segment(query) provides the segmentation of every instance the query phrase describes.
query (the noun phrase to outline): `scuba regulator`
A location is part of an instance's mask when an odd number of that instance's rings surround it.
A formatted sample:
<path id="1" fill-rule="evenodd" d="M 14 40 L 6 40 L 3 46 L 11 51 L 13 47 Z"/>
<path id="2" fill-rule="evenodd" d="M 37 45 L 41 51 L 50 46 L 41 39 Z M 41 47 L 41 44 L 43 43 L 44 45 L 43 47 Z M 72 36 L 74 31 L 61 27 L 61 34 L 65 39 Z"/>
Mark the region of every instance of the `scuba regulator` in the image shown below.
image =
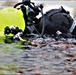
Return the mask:
<path id="1" fill-rule="evenodd" d="M 28 1 L 30 0 L 23 0 L 23 2 L 21 2 L 15 5 L 14 8 L 17 8 L 17 6 L 21 5 L 20 8 L 22 11 L 24 15 L 25 16 L 23 16 L 26 23 L 26 27 L 24 32 L 25 34 L 30 33 L 36 32 L 37 33 L 41 35 L 42 36 L 44 32 L 44 27 L 43 25 L 42 33 L 38 33 L 40 32 L 38 31 L 36 26 L 38 26 L 40 19 L 37 18 L 37 14 L 38 16 L 40 12 L 43 17 L 43 5 L 42 4 L 38 5 L 38 6 L 34 4 L 35 3 Z M 25 7 L 28 6 L 28 9 Z"/>
<path id="2" fill-rule="evenodd" d="M 9 27 L 9 26 L 7 26 L 5 27 L 4 34 L 5 34 L 5 36 L 8 36 L 10 33 L 14 35 L 14 38 L 16 34 L 18 37 L 16 37 L 16 38 L 21 37 L 23 35 L 27 34 L 27 33 L 32 33 L 35 30 L 36 33 L 41 34 L 38 32 L 37 28 L 34 26 L 38 24 L 39 20 L 38 18 L 36 18 L 37 15 L 39 15 L 40 12 L 41 12 L 41 14 L 43 14 L 42 9 L 43 9 L 43 6 L 42 5 L 39 5 L 39 6 L 35 6 L 35 4 L 33 2 L 30 2 L 29 0 L 27 1 L 27 0 L 23 0 L 22 2 L 18 3 L 13 7 L 19 10 L 21 10 L 23 14 L 23 16 L 22 17 L 24 18 L 25 27 L 24 28 L 23 32 L 21 29 L 19 29 L 19 26 L 17 27 L 17 26 L 15 26 L 12 24 L 13 26 L 11 26 Z M 20 8 L 17 8 L 20 5 Z M 29 8 L 27 9 L 27 7 Z M 42 32 L 42 34 L 44 33 Z M 19 20 L 20 21 L 20 20 Z M 21 28 L 21 27 L 20 27 Z M 44 29 L 44 28 L 43 28 Z M 18 35 L 17 34 L 18 34 Z M 15 39 L 15 38 L 14 39 Z"/>

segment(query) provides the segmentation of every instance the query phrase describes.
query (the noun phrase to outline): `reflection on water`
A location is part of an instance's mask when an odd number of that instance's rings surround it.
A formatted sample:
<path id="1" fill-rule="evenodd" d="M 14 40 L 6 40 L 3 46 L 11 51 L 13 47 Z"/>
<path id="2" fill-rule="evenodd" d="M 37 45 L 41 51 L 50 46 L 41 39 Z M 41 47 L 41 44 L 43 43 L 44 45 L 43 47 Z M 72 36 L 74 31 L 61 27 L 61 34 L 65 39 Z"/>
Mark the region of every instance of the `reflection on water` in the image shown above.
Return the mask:
<path id="1" fill-rule="evenodd" d="M 21 49 L 14 48 L 18 45 L 14 44 L 9 45 L 11 44 L 6 44 L 0 43 L 0 75 L 7 75 L 7 74 L 11 75 L 12 74 L 16 74 L 16 72 L 18 69 L 20 64 L 18 62 L 21 55 L 20 55 L 22 51 Z"/>

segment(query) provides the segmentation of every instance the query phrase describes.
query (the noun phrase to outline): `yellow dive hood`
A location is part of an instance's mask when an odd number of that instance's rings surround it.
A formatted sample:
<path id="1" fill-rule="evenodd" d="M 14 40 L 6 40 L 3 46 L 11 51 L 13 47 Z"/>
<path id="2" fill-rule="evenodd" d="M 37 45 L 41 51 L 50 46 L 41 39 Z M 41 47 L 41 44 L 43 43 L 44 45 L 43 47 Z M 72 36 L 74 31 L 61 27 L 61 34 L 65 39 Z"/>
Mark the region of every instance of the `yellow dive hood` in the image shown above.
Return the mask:
<path id="1" fill-rule="evenodd" d="M 24 17 L 23 19 L 23 14 L 21 10 L 18 10 L 14 8 L 10 7 L 11 8 L 5 8 L 0 10 L 0 36 L 3 36 L 4 34 L 4 29 L 6 26 L 10 26 L 9 27 L 13 25 L 16 27 L 20 27 L 18 28 L 21 29 L 24 31 L 26 25 L 25 24 Z"/>

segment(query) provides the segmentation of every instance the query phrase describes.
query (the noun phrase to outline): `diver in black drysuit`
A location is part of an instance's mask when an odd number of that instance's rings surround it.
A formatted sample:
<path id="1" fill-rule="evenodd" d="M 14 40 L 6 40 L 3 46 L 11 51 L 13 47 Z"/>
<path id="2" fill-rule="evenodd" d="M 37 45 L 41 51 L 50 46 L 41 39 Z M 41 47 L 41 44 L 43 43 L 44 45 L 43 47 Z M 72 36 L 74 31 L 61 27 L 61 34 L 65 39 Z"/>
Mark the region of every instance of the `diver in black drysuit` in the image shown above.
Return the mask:
<path id="1" fill-rule="evenodd" d="M 42 29 L 43 30 L 43 34 L 42 35 L 46 34 L 53 35 L 51 34 L 56 35 L 57 35 L 56 32 L 59 31 L 63 34 L 62 35 L 67 37 L 68 36 L 67 33 L 69 33 L 69 29 L 70 29 L 73 23 L 73 21 L 72 17 L 71 17 L 69 12 L 65 10 L 61 5 L 61 8 L 59 9 L 53 9 L 49 11 L 42 15 L 43 16 L 38 19 L 35 17 L 40 13 L 38 12 L 42 12 L 37 8 L 39 7 L 34 6 L 34 7 L 30 5 L 30 0 L 29 1 L 25 0 L 22 0 L 24 1 L 20 4 L 24 4 L 21 6 L 22 13 L 23 12 L 26 25 L 26 26 L 29 26 L 29 28 L 32 26 L 27 24 L 29 23 L 28 22 L 32 24 L 34 20 L 35 23 L 33 25 L 35 26 L 39 33 L 42 33 Z M 26 7 L 25 9 L 24 5 L 27 5 L 30 7 L 31 10 L 32 8 L 33 12 L 32 11 L 28 12 L 28 17 L 26 14 Z M 24 33 L 25 34 L 30 33 L 29 29 L 26 27 Z M 35 32 L 34 28 L 32 32 L 34 33 Z M 15 7 L 18 5 L 13 6 Z"/>

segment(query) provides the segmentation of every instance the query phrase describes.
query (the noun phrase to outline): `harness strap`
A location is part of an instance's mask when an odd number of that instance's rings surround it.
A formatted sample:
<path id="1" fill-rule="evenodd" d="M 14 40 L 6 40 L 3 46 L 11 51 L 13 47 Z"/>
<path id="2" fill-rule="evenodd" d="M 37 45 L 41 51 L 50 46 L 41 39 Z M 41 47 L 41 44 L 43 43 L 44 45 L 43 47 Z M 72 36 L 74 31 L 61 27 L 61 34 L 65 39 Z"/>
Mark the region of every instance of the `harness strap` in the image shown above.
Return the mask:
<path id="1" fill-rule="evenodd" d="M 76 25 L 76 23 L 74 21 L 70 29 L 69 30 L 70 33 L 72 33 Z"/>
<path id="2" fill-rule="evenodd" d="M 58 9 L 52 9 L 51 11 L 47 12 L 46 13 L 48 17 L 50 17 L 57 13 L 60 13 L 60 10 Z M 55 12 L 55 10 L 56 10 L 56 11 Z M 50 14 L 50 12 L 51 12 L 51 13 Z"/>

